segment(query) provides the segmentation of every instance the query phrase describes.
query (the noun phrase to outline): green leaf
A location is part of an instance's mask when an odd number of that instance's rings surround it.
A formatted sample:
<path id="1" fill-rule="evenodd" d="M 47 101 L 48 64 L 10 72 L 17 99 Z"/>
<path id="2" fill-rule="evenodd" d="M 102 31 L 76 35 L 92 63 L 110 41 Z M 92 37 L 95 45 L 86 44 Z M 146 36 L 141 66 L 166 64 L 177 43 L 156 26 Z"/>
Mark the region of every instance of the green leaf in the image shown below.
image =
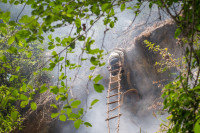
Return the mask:
<path id="1" fill-rule="evenodd" d="M 110 23 L 110 27 L 113 28 L 114 26 L 114 22 L 112 20 Z"/>
<path id="2" fill-rule="evenodd" d="M 102 79 L 103 79 L 103 78 L 100 74 L 96 76 L 93 80 L 96 84 L 97 83 Z"/>
<path id="3" fill-rule="evenodd" d="M 6 27 L 8 26 L 4 23 L 0 23 L 0 27 Z"/>
<path id="4" fill-rule="evenodd" d="M 89 122 L 85 122 L 84 125 L 87 127 L 92 127 L 92 126 Z"/>
<path id="5" fill-rule="evenodd" d="M 97 67 L 93 66 L 89 68 L 91 69 L 89 70 L 93 70 Z"/>
<path id="6" fill-rule="evenodd" d="M 199 30 L 200 32 L 200 24 L 198 26 L 197 24 L 197 28 L 196 26 L 197 30 Z"/>
<path id="7" fill-rule="evenodd" d="M 53 40 L 52 35 L 51 33 L 48 37 L 48 39 L 52 42 L 54 42 L 54 38 Z"/>
<path id="8" fill-rule="evenodd" d="M 16 47 L 11 46 L 11 47 L 8 48 L 10 49 L 6 50 L 10 53 L 17 54 L 18 51 Z"/>
<path id="9" fill-rule="evenodd" d="M 37 104 L 35 102 L 31 102 L 31 108 L 32 110 L 36 110 L 37 108 Z"/>
<path id="10" fill-rule="evenodd" d="M 177 39 L 181 32 L 181 29 L 179 28 L 177 28 L 175 32 L 175 38 Z"/>
<path id="11" fill-rule="evenodd" d="M 78 109 L 79 115 L 83 115 L 84 111 L 83 107 L 82 109 L 81 107 L 79 111 Z"/>
<path id="12" fill-rule="evenodd" d="M 25 83 L 23 83 L 22 90 L 25 92 L 27 92 L 27 88 Z"/>
<path id="13" fill-rule="evenodd" d="M 28 101 L 22 101 L 20 104 L 21 109 L 22 108 L 26 107 L 26 105 L 30 102 Z"/>
<path id="14" fill-rule="evenodd" d="M 131 7 L 127 7 L 128 10 L 134 9 Z"/>
<path id="15" fill-rule="evenodd" d="M 65 84 L 63 81 L 62 82 L 61 80 L 61 84 L 64 88 Z"/>
<path id="16" fill-rule="evenodd" d="M 62 61 L 64 58 L 65 57 L 60 57 L 59 61 Z"/>
<path id="17" fill-rule="evenodd" d="M 80 119 L 79 119 L 74 122 L 74 126 L 77 130 L 79 128 L 82 122 L 82 120 Z"/>
<path id="18" fill-rule="evenodd" d="M 91 26 L 94 22 L 94 20 L 91 20 L 90 23 Z"/>
<path id="19" fill-rule="evenodd" d="M 100 13 L 99 6 L 98 7 L 96 3 L 94 3 L 91 9 L 91 11 L 97 15 L 101 14 Z"/>
<path id="20" fill-rule="evenodd" d="M 54 118 L 58 116 L 60 114 L 58 113 L 52 113 L 51 116 L 51 118 Z"/>
<path id="21" fill-rule="evenodd" d="M 17 66 L 16 71 L 18 72 L 20 70 L 20 66 Z"/>
<path id="22" fill-rule="evenodd" d="M 100 84 L 94 84 L 94 88 L 96 92 L 101 93 L 103 92 L 104 88 L 104 86 Z"/>
<path id="23" fill-rule="evenodd" d="M 48 70 L 52 71 L 56 65 L 56 63 L 52 62 L 49 64 L 50 66 Z"/>
<path id="24" fill-rule="evenodd" d="M 29 50 L 27 57 L 27 58 L 31 58 L 32 54 L 31 50 L 30 52 Z"/>
<path id="25" fill-rule="evenodd" d="M 121 12 L 123 12 L 125 9 L 126 7 L 124 2 L 123 5 L 122 3 L 120 8 Z"/>
<path id="26" fill-rule="evenodd" d="M 52 53 L 53 56 L 57 55 L 57 53 L 58 52 L 54 51 Z"/>
<path id="27" fill-rule="evenodd" d="M 54 49 L 55 47 L 55 45 L 51 45 L 47 48 L 50 50 Z"/>
<path id="28" fill-rule="evenodd" d="M 80 41 L 84 41 L 86 39 L 85 36 L 81 35 L 83 36 L 81 36 L 77 39 Z"/>
<path id="29" fill-rule="evenodd" d="M 99 61 L 97 59 L 97 57 L 96 59 L 93 55 L 90 60 L 90 62 L 94 65 L 98 65 Z"/>
<path id="30" fill-rule="evenodd" d="M 91 80 L 93 76 L 91 75 L 88 76 L 89 80 Z"/>
<path id="31" fill-rule="evenodd" d="M 49 14 L 45 19 L 46 24 L 49 25 L 51 24 L 54 18 L 54 16 Z"/>
<path id="32" fill-rule="evenodd" d="M 91 103 L 91 107 L 92 106 L 98 102 L 99 100 L 98 99 L 94 99 Z"/>
<path id="33" fill-rule="evenodd" d="M 66 77 L 64 73 L 63 73 L 59 76 L 59 80 L 63 80 L 67 78 L 67 75 Z"/>
<path id="34" fill-rule="evenodd" d="M 102 8 L 102 10 L 103 12 L 110 8 L 111 7 L 111 3 L 104 3 L 101 8 Z"/>
<path id="35" fill-rule="evenodd" d="M 56 109 L 58 108 L 56 104 L 51 104 L 50 106 Z"/>
<path id="36" fill-rule="evenodd" d="M 31 33 L 29 30 L 21 30 L 17 32 L 16 35 L 17 39 L 19 40 L 28 38 Z"/>
<path id="37" fill-rule="evenodd" d="M 43 84 L 40 89 L 39 93 L 43 93 L 47 91 L 48 89 L 46 86 L 46 84 Z"/>
<path id="38" fill-rule="evenodd" d="M 19 99 L 24 101 L 28 100 L 28 97 L 26 95 L 22 94 L 21 94 Z"/>
<path id="39" fill-rule="evenodd" d="M 26 4 L 28 5 L 36 3 L 35 2 L 35 0 L 28 0 Z"/>
<path id="40" fill-rule="evenodd" d="M 8 39 L 8 44 L 11 45 L 15 40 L 15 36 L 13 36 Z"/>
<path id="41" fill-rule="evenodd" d="M 153 3 L 151 1 L 149 4 L 149 8 L 152 8 Z"/>
<path id="42" fill-rule="evenodd" d="M 79 100 L 75 100 L 77 101 L 72 102 L 71 107 L 74 108 L 78 108 L 78 107 L 81 103 L 81 101 Z"/>
<path id="43" fill-rule="evenodd" d="M 111 8 L 110 15 L 113 16 L 115 15 L 115 12 L 113 8 Z"/>
<path id="44" fill-rule="evenodd" d="M 30 23 L 30 20 L 31 22 L 34 18 L 34 16 L 30 17 L 27 15 L 25 15 L 20 18 L 22 19 L 19 19 L 19 22 L 22 23 L 27 24 L 25 23 Z"/>
<path id="45" fill-rule="evenodd" d="M 57 37 L 55 38 L 57 42 L 60 42 L 60 39 L 61 38 Z"/>
<path id="46" fill-rule="evenodd" d="M 78 17 L 77 19 L 76 17 L 75 24 L 77 28 L 81 27 L 81 21 Z"/>
<path id="47" fill-rule="evenodd" d="M 19 112 L 18 111 L 15 111 L 11 112 L 11 117 L 13 120 L 17 120 L 17 119 Z"/>
<path id="48" fill-rule="evenodd" d="M 194 133 L 199 133 L 200 131 L 200 118 L 195 124 L 194 129 Z"/>
<path id="49" fill-rule="evenodd" d="M 8 11 L 4 13 L 3 14 L 2 16 L 3 22 L 7 23 L 10 19 L 10 12 Z"/>
<path id="50" fill-rule="evenodd" d="M 49 86 L 53 89 L 50 90 L 50 92 L 56 95 L 57 93 L 58 95 L 59 90 L 57 86 Z"/>
<path id="51" fill-rule="evenodd" d="M 72 108 L 67 108 L 66 110 L 68 111 L 66 112 L 68 116 L 69 115 L 72 113 Z"/>
<path id="52" fill-rule="evenodd" d="M 66 122 L 66 116 L 65 115 L 61 115 L 60 114 L 59 119 L 64 122 L 65 120 Z"/>
<path id="53" fill-rule="evenodd" d="M 10 81 L 14 81 L 13 80 L 18 78 L 18 76 L 17 75 L 13 75 L 10 77 Z"/>
<path id="54" fill-rule="evenodd" d="M 4 62 L 8 61 L 7 60 L 6 56 L 5 55 L 1 55 L 3 56 L 0 56 L 0 59 Z"/>

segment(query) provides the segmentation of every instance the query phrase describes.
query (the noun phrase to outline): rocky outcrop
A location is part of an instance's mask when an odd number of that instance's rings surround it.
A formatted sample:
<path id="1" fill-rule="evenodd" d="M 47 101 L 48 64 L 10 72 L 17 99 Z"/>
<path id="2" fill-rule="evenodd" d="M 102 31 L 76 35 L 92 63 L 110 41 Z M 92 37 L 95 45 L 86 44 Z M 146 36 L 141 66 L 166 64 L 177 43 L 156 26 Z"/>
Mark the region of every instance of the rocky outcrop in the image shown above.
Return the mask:
<path id="1" fill-rule="evenodd" d="M 176 44 L 176 39 L 174 38 L 174 34 L 176 29 L 176 25 L 174 24 L 172 20 L 167 20 L 163 22 L 161 22 L 148 28 L 138 36 L 129 41 L 128 41 L 130 48 L 129 46 L 126 50 L 127 58 L 127 65 L 131 71 L 130 77 L 133 85 L 139 92 L 140 93 L 143 104 L 141 104 L 140 108 L 147 109 L 148 106 L 152 104 L 155 99 L 155 98 L 160 97 L 161 93 L 161 87 L 168 83 L 170 81 L 174 78 L 171 74 L 173 72 L 177 72 L 176 68 L 172 68 L 168 70 L 163 73 L 158 72 L 156 67 L 155 66 L 155 62 L 157 62 L 161 60 L 162 59 L 161 55 L 155 53 L 147 48 L 145 43 L 144 42 L 146 39 L 150 42 L 155 43 L 155 45 L 160 45 L 160 48 L 168 48 L 169 53 L 173 54 L 174 59 L 175 58 L 179 57 L 182 53 L 181 47 Z"/>

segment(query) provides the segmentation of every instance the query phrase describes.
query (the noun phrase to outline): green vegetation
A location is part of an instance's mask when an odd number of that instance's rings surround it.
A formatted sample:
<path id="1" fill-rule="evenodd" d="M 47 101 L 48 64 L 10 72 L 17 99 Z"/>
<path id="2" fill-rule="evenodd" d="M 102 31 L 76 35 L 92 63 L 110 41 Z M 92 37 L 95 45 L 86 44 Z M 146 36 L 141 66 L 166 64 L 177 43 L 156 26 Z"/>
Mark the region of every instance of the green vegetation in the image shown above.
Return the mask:
<path id="1" fill-rule="evenodd" d="M 93 70 L 106 64 L 102 60 L 105 53 L 102 49 L 97 48 L 91 49 L 95 42 L 88 33 L 97 21 L 103 20 L 106 29 L 103 34 L 106 35 L 107 30 L 114 27 L 117 20 L 116 13 L 118 7 L 122 12 L 126 9 L 133 9 L 136 16 L 140 13 L 140 8 L 143 3 L 147 1 L 151 9 L 155 4 L 160 9 L 165 10 L 168 15 L 175 21 L 178 27 L 175 34 L 176 39 L 182 33 L 184 39 L 182 44 L 184 49 L 186 46 L 185 63 L 186 70 L 181 68 L 179 77 L 165 87 L 163 95 L 164 101 L 164 107 L 170 115 L 168 128 L 166 130 L 169 132 L 193 132 L 198 133 L 200 126 L 200 113 L 199 109 L 200 91 L 199 83 L 200 63 L 199 34 L 200 30 L 200 10 L 198 6 L 200 2 L 199 0 L 185 0 L 181 1 L 175 0 L 137 0 L 134 6 L 127 7 L 128 0 L 75 0 L 11 0 L 2 0 L 0 2 L 17 5 L 21 4 L 32 7 L 31 16 L 25 15 L 14 21 L 10 19 L 10 11 L 0 11 L 0 74 L 0 132 L 8 132 L 20 127 L 21 123 L 23 119 L 20 114 L 20 110 L 25 107 L 29 106 L 34 110 L 38 109 L 36 103 L 33 101 L 35 93 L 38 90 L 40 94 L 50 90 L 51 93 L 56 95 L 56 100 L 68 102 L 60 109 L 58 113 L 52 113 L 50 117 L 54 118 L 59 117 L 60 121 L 73 120 L 75 128 L 79 128 L 81 124 L 88 126 L 93 126 L 81 119 L 85 112 L 83 108 L 79 108 L 81 101 L 73 98 L 69 99 L 70 91 L 71 86 L 64 81 L 71 78 L 65 73 L 60 74 L 58 85 L 49 87 L 45 82 L 40 82 L 39 78 L 31 78 L 38 75 L 48 77 L 45 72 L 52 71 L 57 64 L 61 73 L 63 69 L 67 68 L 70 70 L 81 67 L 81 62 L 87 60 L 91 62 L 92 66 L 88 69 Z M 52 50 L 51 57 L 43 63 L 42 54 L 42 50 L 45 38 L 43 33 L 49 33 L 48 49 Z M 65 56 L 62 56 L 69 53 L 76 54 L 78 42 L 84 44 L 81 49 L 82 53 L 79 58 L 80 62 L 78 64 L 74 63 Z M 61 38 L 51 36 L 55 29 L 71 25 L 72 29 L 69 34 Z M 89 80 L 94 81 L 94 90 L 100 94 L 104 89 L 103 85 L 98 83 L 102 78 L 99 74 L 97 77 L 89 76 Z M 180 9 L 174 8 L 173 10 L 169 9 L 175 4 L 181 4 Z M 85 26 L 84 20 L 89 20 L 91 25 Z M 95 99 L 91 104 L 90 108 L 99 101 Z M 63 49 L 58 54 L 55 50 L 55 48 Z M 88 54 L 88 58 L 82 58 L 83 53 Z M 58 109 L 57 105 L 51 104 L 53 108 Z M 58 65 L 64 60 L 65 65 Z M 74 112 L 74 108 L 78 108 L 78 112 Z M 31 82 L 38 83 L 33 85 Z"/>
<path id="2" fill-rule="evenodd" d="M 39 64 L 42 60 L 42 45 L 38 45 L 40 44 L 35 42 L 30 43 L 25 47 L 22 45 L 17 45 L 16 42 L 12 42 L 10 38 L 7 42 L 5 38 L 9 38 L 11 35 L 12 30 L 16 30 L 15 29 L 14 27 L 8 27 L 12 29 L 6 29 L 6 34 L 2 34 L 2 36 L 0 42 L 0 66 L 1 64 L 0 73 L 0 121 L 1 125 L 0 128 L 0 132 L 8 132 L 18 127 L 21 128 L 21 123 L 23 119 L 20 114 L 23 110 L 19 108 L 23 108 L 31 102 L 31 108 L 35 111 L 37 107 L 35 102 L 33 102 L 33 97 L 35 93 L 34 88 L 38 85 L 32 85 L 30 81 L 31 81 L 31 75 L 36 69 Z M 37 84 L 43 83 L 39 81 L 39 76 L 33 81 Z M 46 77 L 46 75 L 43 71 L 43 73 L 40 73 L 40 76 Z"/>

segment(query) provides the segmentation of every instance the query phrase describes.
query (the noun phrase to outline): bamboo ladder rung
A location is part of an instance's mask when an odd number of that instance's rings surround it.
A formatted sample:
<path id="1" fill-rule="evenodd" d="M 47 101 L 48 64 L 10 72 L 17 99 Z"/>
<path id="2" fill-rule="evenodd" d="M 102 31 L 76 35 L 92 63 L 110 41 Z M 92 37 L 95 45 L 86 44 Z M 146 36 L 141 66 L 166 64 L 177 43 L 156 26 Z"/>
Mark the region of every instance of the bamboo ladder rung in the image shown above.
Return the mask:
<path id="1" fill-rule="evenodd" d="M 108 98 L 119 95 L 120 94 L 121 94 L 121 92 L 119 93 L 114 94 L 110 96 L 105 97 Z"/>
<path id="2" fill-rule="evenodd" d="M 119 114 L 117 115 L 106 119 L 106 121 L 108 121 L 117 117 L 119 117 L 123 114 Z"/>
<path id="3" fill-rule="evenodd" d="M 114 101 L 106 104 L 111 104 L 119 102 L 118 100 L 116 101 Z"/>
<path id="4" fill-rule="evenodd" d="M 107 112 L 107 113 L 115 110 L 120 107 L 120 105 L 108 111 Z"/>
<path id="5" fill-rule="evenodd" d="M 116 76 L 111 76 L 111 80 L 113 80 L 118 79 L 118 75 L 114 75 Z M 120 72 L 119 76 L 121 77 L 122 75 Z"/>
<path id="6" fill-rule="evenodd" d="M 110 82 L 110 84 L 113 84 L 117 82 L 121 81 L 121 79 L 116 81 Z"/>
<path id="7" fill-rule="evenodd" d="M 110 91 L 111 91 L 119 88 L 118 86 L 116 87 L 109 90 Z M 121 89 L 122 88 L 120 88 L 120 89 Z"/>

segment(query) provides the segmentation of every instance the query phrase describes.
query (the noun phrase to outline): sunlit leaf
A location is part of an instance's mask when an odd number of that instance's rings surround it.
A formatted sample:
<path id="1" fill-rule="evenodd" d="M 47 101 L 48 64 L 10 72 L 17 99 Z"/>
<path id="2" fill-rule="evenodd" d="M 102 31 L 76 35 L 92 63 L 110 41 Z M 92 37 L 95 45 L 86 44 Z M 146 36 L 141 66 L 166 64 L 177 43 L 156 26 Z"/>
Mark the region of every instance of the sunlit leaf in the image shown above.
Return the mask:
<path id="1" fill-rule="evenodd" d="M 37 108 L 37 104 L 35 102 L 31 102 L 31 108 L 32 110 L 36 110 Z"/>
<path id="2" fill-rule="evenodd" d="M 20 70 L 20 66 L 17 66 L 16 71 L 18 72 Z"/>
<path id="3" fill-rule="evenodd" d="M 100 84 L 94 84 L 94 88 L 96 92 L 101 93 L 103 92 L 104 88 L 104 86 Z"/>
<path id="4" fill-rule="evenodd" d="M 7 59 L 5 55 L 1 55 L 0 58 L 4 63 L 5 61 L 6 63 Z"/>
<path id="5" fill-rule="evenodd" d="M 58 116 L 60 114 L 58 113 L 52 113 L 51 116 L 51 118 L 54 118 Z"/>
<path id="6" fill-rule="evenodd" d="M 79 128 L 82 122 L 82 120 L 80 119 L 79 119 L 74 122 L 74 126 L 77 130 Z"/>
<path id="7" fill-rule="evenodd" d="M 84 122 L 84 125 L 87 127 L 92 127 L 92 125 L 88 122 Z"/>
<path id="8" fill-rule="evenodd" d="M 19 113 L 18 111 L 14 111 L 12 112 L 11 113 L 11 117 L 13 120 L 17 120 Z"/>
<path id="9" fill-rule="evenodd" d="M 22 108 L 26 107 L 26 105 L 30 102 L 28 101 L 22 101 L 20 104 L 21 109 Z"/>
<path id="10" fill-rule="evenodd" d="M 77 101 L 72 102 L 71 107 L 74 108 L 78 108 L 78 107 L 81 103 L 81 101 L 79 100 L 75 100 Z"/>
<path id="11" fill-rule="evenodd" d="M 111 3 L 104 3 L 101 8 L 102 8 L 102 11 L 105 11 L 111 7 Z"/>
<path id="12" fill-rule="evenodd" d="M 110 23 L 110 27 L 113 28 L 114 26 L 114 22 L 112 20 Z"/>
<path id="13" fill-rule="evenodd" d="M 97 83 L 102 79 L 103 79 L 103 78 L 100 74 L 96 76 L 93 80 L 96 84 Z"/>
<path id="14" fill-rule="evenodd" d="M 98 102 L 99 100 L 98 99 L 94 99 L 91 103 L 91 107 L 92 106 Z"/>
<path id="15" fill-rule="evenodd" d="M 81 20 L 78 18 L 76 18 L 75 23 L 75 24 L 78 29 L 81 25 Z"/>
<path id="16" fill-rule="evenodd" d="M 11 45 L 15 40 L 15 36 L 13 36 L 8 39 L 8 44 Z"/>
<path id="17" fill-rule="evenodd" d="M 123 5 L 122 3 L 120 8 L 121 12 L 123 12 L 125 9 L 126 7 L 124 2 Z"/>
<path id="18" fill-rule="evenodd" d="M 42 93 L 46 92 L 48 89 L 46 86 L 46 84 L 43 84 L 41 87 L 39 92 Z"/>
<path id="19" fill-rule="evenodd" d="M 50 106 L 56 109 L 58 108 L 56 104 L 51 104 Z"/>
<path id="20" fill-rule="evenodd" d="M 17 54 L 18 51 L 16 47 L 12 46 L 10 47 L 9 47 L 8 51 L 7 49 L 8 52 L 13 54 Z"/>
<path id="21" fill-rule="evenodd" d="M 64 115 L 60 115 L 59 118 L 61 121 L 66 121 L 66 116 Z"/>
<path id="22" fill-rule="evenodd" d="M 20 96 L 20 100 L 24 100 L 24 101 L 28 100 L 28 97 L 26 95 L 22 94 Z"/>
<path id="23" fill-rule="evenodd" d="M 194 133 L 199 133 L 200 131 L 200 118 L 195 124 L 194 129 Z"/>

